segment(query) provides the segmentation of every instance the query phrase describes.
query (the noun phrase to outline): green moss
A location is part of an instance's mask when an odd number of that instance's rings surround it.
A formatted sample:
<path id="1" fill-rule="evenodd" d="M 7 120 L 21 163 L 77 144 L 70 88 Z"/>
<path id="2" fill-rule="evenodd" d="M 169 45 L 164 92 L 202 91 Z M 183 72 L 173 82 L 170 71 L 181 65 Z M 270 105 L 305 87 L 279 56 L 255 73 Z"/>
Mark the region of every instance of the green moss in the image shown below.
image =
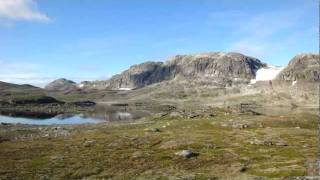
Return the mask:
<path id="1" fill-rule="evenodd" d="M 316 154 L 317 133 L 315 129 L 294 129 L 284 121 L 295 122 L 300 118 L 290 116 L 280 117 L 272 117 L 226 114 L 222 111 L 216 111 L 216 116 L 212 118 L 197 118 L 193 119 L 177 118 L 166 116 L 159 118 L 149 118 L 136 124 L 82 125 L 71 127 L 71 135 L 67 137 L 47 138 L 42 137 L 28 140 L 7 141 L 0 144 L 0 179 L 7 179 L 4 177 L 10 177 L 30 179 L 35 178 L 35 174 L 45 175 L 58 179 L 73 179 L 90 178 L 94 179 L 105 178 L 123 179 L 134 178 L 151 179 L 155 177 L 159 179 L 171 177 L 187 177 L 195 179 L 202 179 L 220 177 L 225 177 L 227 172 L 232 172 L 232 178 L 245 174 L 249 176 L 280 177 L 305 174 L 304 163 L 310 158 L 315 158 Z M 227 123 L 231 119 L 238 121 L 243 120 L 250 121 L 254 125 L 263 122 L 271 128 L 250 128 L 242 130 L 226 127 L 222 127 L 220 123 Z M 290 145 L 286 147 L 279 146 L 251 145 L 248 141 L 254 138 L 262 139 L 267 136 L 280 137 Z M 39 132 L 31 130 L 26 126 L 9 132 L 1 131 L 0 136 L 5 136 L 10 139 L 32 134 L 36 136 Z M 185 149 L 190 149 L 199 153 L 198 157 L 187 159 L 176 156 L 175 152 Z M 306 124 L 314 121 L 314 117 L 302 116 Z M 162 132 L 147 132 L 146 128 L 159 128 Z M 88 140 L 96 142 L 88 147 L 83 145 Z M 296 148 L 303 146 L 302 142 L 310 144 L 310 148 Z M 167 142 L 173 142 L 174 146 L 164 147 Z M 246 163 L 247 167 L 245 172 L 239 171 Z M 0 126 L 0 131 L 5 128 Z M 284 122 L 278 123 L 279 119 Z"/>

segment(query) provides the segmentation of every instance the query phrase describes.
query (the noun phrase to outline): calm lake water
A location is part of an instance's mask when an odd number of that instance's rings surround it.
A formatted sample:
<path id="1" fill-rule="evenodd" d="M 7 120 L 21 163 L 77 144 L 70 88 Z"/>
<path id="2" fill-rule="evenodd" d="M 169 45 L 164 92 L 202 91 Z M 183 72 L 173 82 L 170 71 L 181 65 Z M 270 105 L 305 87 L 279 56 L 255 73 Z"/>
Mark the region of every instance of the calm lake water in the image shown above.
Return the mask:
<path id="1" fill-rule="evenodd" d="M 65 124 L 78 124 L 99 123 L 108 122 L 125 121 L 129 121 L 134 120 L 150 115 L 150 113 L 146 111 L 139 110 L 135 110 L 124 108 L 118 107 L 105 106 L 101 107 L 97 107 L 94 112 L 87 113 L 83 114 L 60 114 L 56 115 L 48 114 L 32 114 L 25 112 L 26 113 L 20 112 L 3 112 L 0 115 L 0 123 L 18 123 L 25 124 L 42 125 Z"/>

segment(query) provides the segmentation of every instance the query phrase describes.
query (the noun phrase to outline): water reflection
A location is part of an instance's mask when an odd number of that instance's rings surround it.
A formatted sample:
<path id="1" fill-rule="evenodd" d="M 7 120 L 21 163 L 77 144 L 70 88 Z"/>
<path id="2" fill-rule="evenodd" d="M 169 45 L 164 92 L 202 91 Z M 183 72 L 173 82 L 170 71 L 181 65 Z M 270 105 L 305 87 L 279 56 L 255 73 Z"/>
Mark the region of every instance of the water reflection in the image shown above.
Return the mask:
<path id="1" fill-rule="evenodd" d="M 4 111 L 0 111 L 0 123 L 11 123 L 34 124 L 41 125 L 60 124 L 77 124 L 92 123 L 107 122 L 122 121 L 126 121 L 135 120 L 145 116 L 150 115 L 150 112 L 141 110 L 138 110 L 126 107 L 102 106 L 97 106 L 94 111 L 86 113 L 78 114 L 60 114 L 44 113 L 24 112 Z"/>
<path id="2" fill-rule="evenodd" d="M 42 120 L 40 119 L 47 119 L 52 118 L 56 116 L 56 114 L 43 112 L 38 112 L 22 111 L 24 112 L 18 111 L 5 111 L 1 110 L 0 113 L 0 115 L 5 116 L 20 118 L 19 117 L 25 118 L 36 119 Z"/>

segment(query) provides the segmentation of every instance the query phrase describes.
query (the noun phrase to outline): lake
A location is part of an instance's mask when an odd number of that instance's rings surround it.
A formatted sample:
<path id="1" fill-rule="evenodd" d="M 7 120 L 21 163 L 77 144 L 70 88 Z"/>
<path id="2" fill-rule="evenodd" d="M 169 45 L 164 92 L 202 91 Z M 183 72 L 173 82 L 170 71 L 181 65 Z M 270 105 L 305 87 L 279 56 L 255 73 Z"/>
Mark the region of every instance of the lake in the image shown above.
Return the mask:
<path id="1" fill-rule="evenodd" d="M 150 115 L 150 112 L 142 110 L 138 110 L 120 107 L 106 106 L 100 106 L 95 108 L 93 112 L 84 113 L 80 114 L 51 114 L 41 113 L 19 112 L 0 112 L 0 123 L 12 123 L 16 124 L 16 123 L 37 125 L 70 124 L 80 124 L 101 123 L 110 122 L 127 121 L 131 121 L 139 119 L 146 116 Z"/>

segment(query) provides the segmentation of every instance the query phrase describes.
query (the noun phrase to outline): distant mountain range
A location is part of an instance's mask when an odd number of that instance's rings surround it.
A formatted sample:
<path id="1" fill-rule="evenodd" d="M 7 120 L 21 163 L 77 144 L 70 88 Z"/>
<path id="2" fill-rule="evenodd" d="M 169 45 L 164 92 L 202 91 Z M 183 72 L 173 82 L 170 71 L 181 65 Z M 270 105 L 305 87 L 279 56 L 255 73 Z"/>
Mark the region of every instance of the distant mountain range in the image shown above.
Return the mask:
<path id="1" fill-rule="evenodd" d="M 256 58 L 243 55 L 239 53 L 230 53 L 215 52 L 211 53 L 205 53 L 190 55 L 178 55 L 171 58 L 164 62 L 147 62 L 137 65 L 132 66 L 127 70 L 104 81 L 87 81 L 77 84 L 72 81 L 64 79 L 59 79 L 52 82 L 45 87 L 46 90 L 55 91 L 70 91 L 78 89 L 88 89 L 129 90 L 141 88 L 149 85 L 166 81 L 176 81 L 178 84 L 180 80 L 191 81 L 200 85 L 219 87 L 228 87 L 233 86 L 246 85 L 259 80 L 267 81 L 271 80 L 286 81 L 298 81 L 319 82 L 320 71 L 319 66 L 319 55 L 313 54 L 301 54 L 294 57 L 286 68 L 271 67 Z M 261 76 L 265 76 L 259 78 L 259 71 Z"/>
<path id="2" fill-rule="evenodd" d="M 306 106 L 314 106 L 318 103 L 319 95 L 318 87 L 320 83 L 320 64 L 319 55 L 315 54 L 300 54 L 294 57 L 289 63 L 287 67 L 276 67 L 268 65 L 256 58 L 247 56 L 237 53 L 226 53 L 216 52 L 214 53 L 205 53 L 189 55 L 178 55 L 171 58 L 164 62 L 147 62 L 137 65 L 132 66 L 127 70 L 104 81 L 86 81 L 78 84 L 70 80 L 64 79 L 58 79 L 48 84 L 44 89 L 35 87 L 30 85 L 17 85 L 8 83 L 0 82 L 0 102 L 45 102 L 52 97 L 64 101 L 68 101 L 89 100 L 97 102 L 154 102 L 160 102 L 172 104 L 178 103 L 183 105 L 186 102 L 214 105 L 235 105 L 244 102 L 254 102 L 263 105 L 276 105 L 293 106 L 297 105 Z"/>

